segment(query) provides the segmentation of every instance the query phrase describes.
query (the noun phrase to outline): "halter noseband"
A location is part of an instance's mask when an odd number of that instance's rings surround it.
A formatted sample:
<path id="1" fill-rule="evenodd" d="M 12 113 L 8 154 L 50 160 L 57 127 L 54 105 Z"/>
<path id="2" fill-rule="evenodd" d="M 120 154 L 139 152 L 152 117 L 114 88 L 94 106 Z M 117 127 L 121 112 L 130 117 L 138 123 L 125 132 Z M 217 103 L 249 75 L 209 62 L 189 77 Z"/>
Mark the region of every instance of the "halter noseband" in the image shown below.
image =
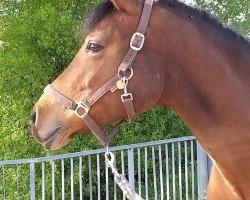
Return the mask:
<path id="1" fill-rule="evenodd" d="M 106 136 L 99 126 L 97 124 L 91 117 L 89 114 L 90 109 L 93 104 L 109 91 L 113 92 L 119 89 L 125 92 L 121 95 L 121 99 L 125 106 L 128 118 L 128 122 L 131 122 L 136 113 L 133 104 L 133 95 L 127 91 L 127 86 L 129 81 L 133 76 L 133 71 L 132 66 L 136 57 L 138 52 L 142 49 L 145 41 L 145 33 L 148 25 L 152 10 L 154 0 L 145 0 L 141 17 L 137 30 L 132 36 L 130 44 L 130 48 L 118 68 L 118 73 L 87 98 L 87 100 L 75 101 L 67 97 L 55 89 L 52 85 L 48 85 L 44 90 L 44 93 L 49 96 L 54 98 L 58 102 L 67 108 L 72 110 L 78 117 L 84 121 L 87 126 L 105 148 L 108 145 L 115 133 L 111 133 L 110 135 Z M 125 72 L 130 72 L 129 77 L 124 76 Z"/>

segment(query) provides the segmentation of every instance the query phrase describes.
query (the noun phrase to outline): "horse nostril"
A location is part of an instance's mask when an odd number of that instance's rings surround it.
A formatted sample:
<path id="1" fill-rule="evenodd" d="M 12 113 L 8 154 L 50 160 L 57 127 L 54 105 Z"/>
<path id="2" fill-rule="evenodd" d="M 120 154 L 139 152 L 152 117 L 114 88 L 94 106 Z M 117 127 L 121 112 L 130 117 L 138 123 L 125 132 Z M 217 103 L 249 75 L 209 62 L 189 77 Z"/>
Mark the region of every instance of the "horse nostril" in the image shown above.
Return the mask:
<path id="1" fill-rule="evenodd" d="M 37 114 L 35 108 L 33 111 L 32 109 L 31 119 L 31 123 L 33 127 L 35 126 L 36 122 Z"/>

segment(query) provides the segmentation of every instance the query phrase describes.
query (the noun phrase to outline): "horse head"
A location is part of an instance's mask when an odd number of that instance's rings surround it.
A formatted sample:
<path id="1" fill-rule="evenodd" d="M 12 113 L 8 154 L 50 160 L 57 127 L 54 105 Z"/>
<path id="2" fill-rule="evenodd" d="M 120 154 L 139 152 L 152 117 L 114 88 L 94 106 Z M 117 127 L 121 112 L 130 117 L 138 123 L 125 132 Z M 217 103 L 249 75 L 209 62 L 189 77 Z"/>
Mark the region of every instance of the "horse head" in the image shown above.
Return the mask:
<path id="1" fill-rule="evenodd" d="M 95 8 L 93 12 L 86 21 L 85 26 L 85 31 L 87 35 L 84 43 L 73 60 L 63 73 L 49 86 L 34 107 L 32 114 L 33 133 L 34 137 L 48 149 L 58 149 L 69 143 L 71 137 L 77 133 L 82 132 L 88 132 L 88 127 L 76 114 L 82 114 L 87 110 L 82 110 L 82 106 L 77 105 L 72 109 L 68 109 L 67 106 L 61 104 L 58 99 L 63 98 L 82 102 L 91 99 L 91 106 L 86 104 L 88 114 L 94 122 L 101 128 L 111 123 L 122 119 L 131 118 L 136 114 L 143 112 L 156 103 L 161 95 L 163 85 L 161 76 L 163 74 L 160 67 L 157 68 L 158 62 L 152 62 L 155 52 L 150 51 L 150 47 L 153 36 L 149 37 L 150 27 L 144 30 L 146 35 L 136 32 L 139 21 L 144 27 L 149 21 L 150 14 L 147 9 L 144 14 L 149 19 L 145 22 L 140 16 L 143 11 L 143 5 L 140 1 L 134 0 L 125 1 L 121 0 L 107 1 Z M 133 107 L 129 105 L 135 112 L 129 117 L 123 104 L 122 94 L 125 101 L 128 99 L 133 100 Z M 126 64 L 128 59 L 131 63 L 122 70 L 122 65 Z M 136 43 L 139 38 L 141 44 L 131 44 L 132 41 Z M 51 93 L 58 97 L 57 99 L 52 97 Z M 146 5 L 145 9 L 153 6 L 151 5 Z M 127 54 L 136 54 L 131 56 Z M 123 61 L 126 56 L 127 60 Z M 73 112 L 77 109 L 77 113 Z"/>

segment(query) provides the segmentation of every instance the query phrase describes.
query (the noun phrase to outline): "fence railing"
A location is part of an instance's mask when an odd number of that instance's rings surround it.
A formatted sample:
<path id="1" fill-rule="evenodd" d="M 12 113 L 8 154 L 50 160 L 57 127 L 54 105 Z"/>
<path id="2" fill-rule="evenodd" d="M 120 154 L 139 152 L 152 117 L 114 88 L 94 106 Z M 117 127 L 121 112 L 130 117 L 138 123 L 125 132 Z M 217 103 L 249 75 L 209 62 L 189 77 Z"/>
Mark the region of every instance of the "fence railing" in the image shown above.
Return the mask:
<path id="1" fill-rule="evenodd" d="M 40 158 L 6 161 L 0 161 L 0 178 L 2 182 L 0 185 L 0 199 L 7 200 L 21 199 L 42 200 L 48 199 L 75 200 L 82 199 L 99 200 L 104 199 L 109 200 L 126 199 L 114 182 L 112 174 L 106 166 L 104 155 L 105 151 L 104 149 Z M 206 189 L 209 177 L 209 172 L 211 168 L 211 163 L 206 154 L 193 136 L 180 138 L 115 147 L 109 149 L 116 155 L 116 166 L 120 173 L 127 177 L 131 185 L 141 196 L 147 200 L 155 200 L 162 199 L 173 200 L 182 199 L 191 200 L 204 199 Z"/>

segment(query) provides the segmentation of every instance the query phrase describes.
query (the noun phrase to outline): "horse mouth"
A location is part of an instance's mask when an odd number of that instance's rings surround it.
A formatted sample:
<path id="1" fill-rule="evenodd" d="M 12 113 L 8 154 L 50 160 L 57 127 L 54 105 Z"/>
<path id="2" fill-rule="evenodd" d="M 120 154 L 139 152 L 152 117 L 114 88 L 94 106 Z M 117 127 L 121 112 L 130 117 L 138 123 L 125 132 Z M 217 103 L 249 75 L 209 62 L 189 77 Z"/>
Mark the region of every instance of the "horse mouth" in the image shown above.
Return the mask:
<path id="1" fill-rule="evenodd" d="M 42 143 L 45 148 L 49 150 L 50 150 L 53 144 L 54 143 L 57 136 L 57 135 L 61 133 L 63 127 L 61 126 L 58 127 L 51 132 L 43 139 Z"/>

